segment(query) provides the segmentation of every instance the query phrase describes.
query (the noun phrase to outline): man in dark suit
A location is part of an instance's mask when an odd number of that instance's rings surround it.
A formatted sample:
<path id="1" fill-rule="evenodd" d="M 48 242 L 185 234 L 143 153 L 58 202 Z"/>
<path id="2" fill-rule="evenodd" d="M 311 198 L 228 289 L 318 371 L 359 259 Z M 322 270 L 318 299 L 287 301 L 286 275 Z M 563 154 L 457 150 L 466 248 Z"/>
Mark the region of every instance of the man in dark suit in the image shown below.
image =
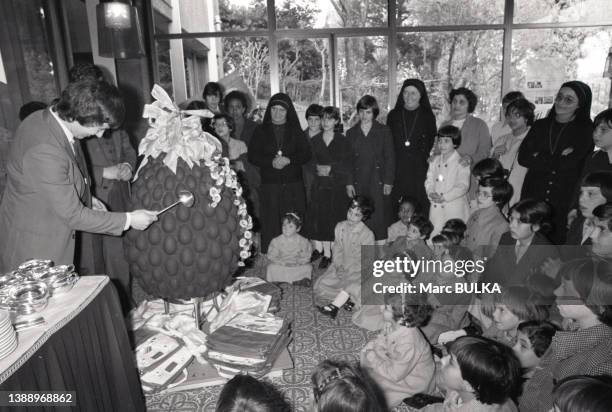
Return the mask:
<path id="1" fill-rule="evenodd" d="M 108 212 L 100 201 L 91 196 L 90 185 L 83 155 L 77 140 L 92 136 L 101 137 L 105 130 L 121 124 L 125 111 L 123 100 L 116 88 L 105 82 L 79 81 L 68 85 L 55 105 L 49 109 L 32 114 L 18 128 L 10 148 L 7 164 L 7 185 L 0 207 L 0 272 L 11 270 L 27 259 L 34 258 L 51 259 L 56 265 L 74 263 L 75 231 L 82 231 L 118 235 L 131 227 L 140 230 L 147 228 L 157 217 L 156 212 L 143 210 L 126 213 Z"/>

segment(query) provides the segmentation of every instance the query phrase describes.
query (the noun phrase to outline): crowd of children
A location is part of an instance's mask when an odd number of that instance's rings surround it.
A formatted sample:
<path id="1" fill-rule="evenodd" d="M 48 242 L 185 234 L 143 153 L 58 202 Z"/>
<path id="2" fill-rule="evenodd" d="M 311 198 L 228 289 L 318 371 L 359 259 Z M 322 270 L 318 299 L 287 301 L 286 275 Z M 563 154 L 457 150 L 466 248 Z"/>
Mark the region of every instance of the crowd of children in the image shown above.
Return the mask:
<path id="1" fill-rule="evenodd" d="M 355 325 L 380 333 L 361 350 L 359 366 L 326 359 L 312 374 L 314 411 L 385 411 L 404 402 L 427 411 L 573 411 L 609 410 L 611 379 L 612 369 L 612 130 L 612 109 L 595 117 L 593 139 L 599 150 L 588 155 L 589 144 L 569 142 L 570 130 L 592 130 L 583 115 L 590 98 L 580 81 L 563 84 L 551 118 L 535 120 L 534 105 L 517 92 L 509 93 L 502 102 L 506 121 L 493 127 L 491 139 L 481 138 L 482 124 L 470 116 L 445 121 L 428 147 L 421 194 L 401 193 L 393 185 L 403 164 L 396 164 L 395 151 L 416 147 L 418 139 L 405 126 L 406 119 L 419 119 L 413 112 L 388 117 L 405 123 L 384 125 L 376 121 L 379 107 L 373 96 L 364 96 L 357 104 L 358 122 L 343 135 L 338 108 L 311 105 L 306 112 L 308 127 L 303 133 L 310 146 L 311 160 L 302 166 L 307 201 L 305 213 L 291 210 L 282 216 L 282 233 L 271 241 L 267 250 L 267 280 L 312 288 L 319 314 L 335 319 L 341 310 L 350 311 Z M 444 286 L 460 283 L 502 285 L 499 294 L 390 293 L 374 306 L 364 294 L 369 275 L 361 272 L 366 250 L 378 257 L 455 263 L 468 260 L 485 262 L 484 271 L 459 276 L 457 272 L 437 270 L 418 273 L 418 280 Z M 229 148 L 230 159 L 238 162 L 246 149 L 235 143 L 225 129 L 232 129 L 231 119 L 217 114 L 212 125 Z M 451 96 L 455 112 L 472 112 L 476 104 L 470 90 L 458 89 Z M 423 102 L 424 85 L 410 81 L 402 86 L 402 100 L 407 106 Z M 579 122 L 562 110 L 573 95 L 579 95 L 574 110 Z M 401 281 L 415 282 L 404 272 L 391 274 Z M 533 172 L 546 167 L 547 182 Z M 544 132 L 548 146 L 535 139 Z M 393 209 L 397 215 L 395 223 L 389 218 Z M 466 131 L 477 130 L 478 139 Z M 398 141 L 395 130 L 405 134 Z"/>

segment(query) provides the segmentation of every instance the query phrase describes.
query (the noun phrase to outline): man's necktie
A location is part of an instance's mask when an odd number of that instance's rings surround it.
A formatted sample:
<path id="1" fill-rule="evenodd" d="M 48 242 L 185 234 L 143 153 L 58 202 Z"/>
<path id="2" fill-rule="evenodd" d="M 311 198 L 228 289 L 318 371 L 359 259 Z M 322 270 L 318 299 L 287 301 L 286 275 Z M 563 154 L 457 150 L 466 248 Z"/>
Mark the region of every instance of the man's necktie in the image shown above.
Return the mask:
<path id="1" fill-rule="evenodd" d="M 78 167 L 84 179 L 86 187 L 86 191 L 84 199 L 84 202 L 87 207 L 91 207 L 92 203 L 91 196 L 90 179 L 84 154 L 81 147 L 80 141 L 75 139 L 73 142 L 73 146 L 74 152 Z"/>

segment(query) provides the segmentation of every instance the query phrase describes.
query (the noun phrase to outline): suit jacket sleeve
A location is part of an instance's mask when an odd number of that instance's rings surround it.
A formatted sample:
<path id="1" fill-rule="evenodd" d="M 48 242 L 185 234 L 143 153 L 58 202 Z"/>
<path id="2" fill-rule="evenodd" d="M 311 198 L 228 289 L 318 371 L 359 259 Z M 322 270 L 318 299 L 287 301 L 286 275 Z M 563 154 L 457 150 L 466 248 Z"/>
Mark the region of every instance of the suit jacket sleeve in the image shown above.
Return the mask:
<path id="1" fill-rule="evenodd" d="M 119 235 L 123 232 L 127 217 L 125 213 L 118 213 L 95 211 L 84 206 L 73 184 L 68 177 L 70 173 L 70 161 L 62 150 L 49 144 L 35 145 L 24 155 L 23 164 L 24 171 L 28 171 L 28 175 L 37 177 L 32 186 L 42 194 L 59 218 L 65 222 L 67 226 L 75 230 L 97 233 L 103 233 Z"/>

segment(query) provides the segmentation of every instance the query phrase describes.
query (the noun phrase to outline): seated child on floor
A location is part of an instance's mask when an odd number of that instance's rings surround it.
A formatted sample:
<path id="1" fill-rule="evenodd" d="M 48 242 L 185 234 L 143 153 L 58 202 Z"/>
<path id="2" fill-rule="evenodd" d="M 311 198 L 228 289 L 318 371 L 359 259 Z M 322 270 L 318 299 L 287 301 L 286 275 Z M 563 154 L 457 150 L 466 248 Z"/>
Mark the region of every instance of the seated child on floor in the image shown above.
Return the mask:
<path id="1" fill-rule="evenodd" d="M 441 233 L 447 235 L 452 242 L 451 250 L 454 256 L 458 259 L 468 260 L 473 258 L 473 253 L 466 247 L 462 244 L 465 238 L 465 234 L 467 230 L 467 225 L 462 219 L 449 219 L 444 225 Z"/>
<path id="2" fill-rule="evenodd" d="M 443 412 L 447 411 L 464 412 L 514 412 L 518 411 L 512 399 L 518 392 L 521 374 L 520 363 L 510 348 L 502 344 L 483 337 L 468 336 L 458 338 L 449 345 L 449 354 L 442 359 L 442 367 L 437 371 L 436 380 L 440 388 L 446 392 L 444 403 L 431 404 L 420 410 L 426 412 Z"/>
<path id="3" fill-rule="evenodd" d="M 426 243 L 433 229 L 433 225 L 427 218 L 420 215 L 414 215 L 408 225 L 407 234 L 396 238 L 393 243 L 388 244 L 385 248 L 385 255 L 387 259 L 399 256 L 405 255 L 407 251 L 411 251 L 416 259 L 420 259 L 422 257 L 426 259 L 433 257 L 433 253 Z"/>
<path id="4" fill-rule="evenodd" d="M 432 344 L 438 343 L 438 335 L 444 332 L 460 328 L 465 317 L 467 309 L 471 299 L 469 294 L 430 293 L 428 299 L 434 310 L 430 321 L 421 329 Z M 453 241 L 458 236 L 444 231 L 432 239 L 432 246 L 436 261 L 435 270 L 428 271 L 417 276 L 417 282 L 428 283 L 438 286 L 453 286 L 458 282 L 464 283 L 469 281 L 467 274 L 457 273 L 451 269 L 454 261 L 462 260 L 458 255 L 461 250 L 455 246 Z"/>
<path id="5" fill-rule="evenodd" d="M 400 198 L 398 214 L 399 220 L 388 227 L 388 232 L 387 243 L 390 244 L 394 242 L 398 237 L 407 235 L 411 219 L 415 214 L 419 213 L 420 207 L 416 199 L 408 196 Z"/>
<path id="6" fill-rule="evenodd" d="M 463 220 L 454 218 L 455 219 L 450 219 L 446 221 L 442 229 L 442 231 L 456 234 L 459 238 L 459 242 L 463 241 L 467 227 L 466 223 Z"/>
<path id="7" fill-rule="evenodd" d="M 559 329 L 556 325 L 548 321 L 527 321 L 519 324 L 517 332 L 517 341 L 513 348 L 514 353 L 520 361 L 523 372 L 523 379 L 527 380 L 532 376 L 542 357 L 550 345 L 554 336 Z"/>
<path id="8" fill-rule="evenodd" d="M 393 260 L 397 258 L 416 261 L 421 260 L 431 260 L 434 256 L 432 251 L 425 243 L 434 227 L 427 218 L 419 215 L 414 215 L 410 222 L 407 235 L 397 238 L 395 242 L 386 245 L 384 249 L 384 257 L 388 260 Z M 381 329 L 383 325 L 383 317 L 384 305 L 380 294 L 368 293 L 372 288 L 365 286 L 366 294 L 362 294 L 363 303 L 361 308 L 353 314 L 353 323 L 362 328 L 372 331 L 377 331 Z M 407 281 L 412 282 L 412 279 L 418 278 L 421 274 L 415 274 L 410 270 L 389 272 L 381 278 L 377 278 L 376 281 L 389 286 L 397 286 Z"/>
<path id="9" fill-rule="evenodd" d="M 217 402 L 216 412 L 241 412 L 245 411 L 270 412 L 289 412 L 291 409 L 278 390 L 270 383 L 260 380 L 248 375 L 237 375 L 224 385 Z"/>
<path id="10" fill-rule="evenodd" d="M 311 243 L 305 238 L 298 233 L 302 225 L 302 220 L 296 213 L 290 212 L 284 215 L 282 222 L 282 234 L 272 240 L 269 246 L 267 256 L 270 262 L 267 267 L 266 273 L 266 277 L 269 282 L 286 282 L 291 283 L 298 282 L 306 286 L 310 286 L 310 282 L 312 275 L 312 267 L 310 260 L 312 249 Z"/>
<path id="11" fill-rule="evenodd" d="M 377 338 L 369 342 L 361 351 L 361 365 L 380 386 L 384 393 L 387 403 L 390 408 L 398 406 L 404 398 L 423 392 L 430 392 L 433 388 L 435 367 L 429 343 L 418 328 L 426 322 L 432 311 L 431 306 L 427 304 L 425 295 L 417 294 L 393 294 L 386 296 L 385 321 L 385 326 Z"/>
<path id="12" fill-rule="evenodd" d="M 594 376 L 579 375 L 569 377 L 560 381 L 555 387 L 553 391 L 553 404 L 555 412 L 608 412 L 612 403 L 612 377 L 604 375 Z"/>
<path id="13" fill-rule="evenodd" d="M 493 314 L 493 323 L 491 327 L 484 330 L 483 336 L 494 339 L 511 347 L 515 345 L 517 338 L 518 325 L 522 322 L 533 320 L 534 321 L 541 321 L 548 320 L 549 316 L 548 306 L 543 303 L 544 297 L 524 286 L 511 286 L 502 288 L 502 295 L 494 295 L 494 302 L 495 308 Z"/>
<path id="14" fill-rule="evenodd" d="M 314 399 L 312 412 L 384 412 L 388 410 L 380 390 L 375 383 L 358 369 L 344 362 L 329 360 L 323 360 L 315 369 L 311 377 Z"/>
<path id="15" fill-rule="evenodd" d="M 509 228 L 507 220 L 501 211 L 510 199 L 513 193 L 512 185 L 506 179 L 494 178 L 490 178 L 480 179 L 476 196 L 478 209 L 472 213 L 466 224 L 467 228 L 465 235 L 465 245 L 474 255 L 475 259 L 483 259 L 492 257 L 501 237 Z"/>
<path id="16" fill-rule="evenodd" d="M 502 294 L 493 296 L 493 310 L 492 314 L 483 309 L 486 315 L 490 315 L 493 320 L 492 324 L 483 330 L 483 336 L 493 339 L 512 347 L 516 344 L 517 338 L 518 327 L 520 323 L 528 321 L 544 321 L 549 319 L 548 303 L 544 297 L 524 286 L 510 286 L 502 288 Z M 458 335 L 446 335 L 456 339 Z M 439 339 L 443 340 L 448 337 L 442 335 Z"/>
<path id="17" fill-rule="evenodd" d="M 323 306 L 317 306 L 318 310 L 325 315 L 335 318 L 339 309 L 343 307 L 345 310 L 352 311 L 353 307 L 361 304 L 361 245 L 374 245 L 374 234 L 364 223 L 372 213 L 373 207 L 371 200 L 363 196 L 356 196 L 351 200 L 347 213 L 347 220 L 341 222 L 336 225 L 333 249 L 333 258 L 332 263 L 323 275 L 317 279 L 313 287 L 316 300 L 326 300 L 332 302 Z"/>

